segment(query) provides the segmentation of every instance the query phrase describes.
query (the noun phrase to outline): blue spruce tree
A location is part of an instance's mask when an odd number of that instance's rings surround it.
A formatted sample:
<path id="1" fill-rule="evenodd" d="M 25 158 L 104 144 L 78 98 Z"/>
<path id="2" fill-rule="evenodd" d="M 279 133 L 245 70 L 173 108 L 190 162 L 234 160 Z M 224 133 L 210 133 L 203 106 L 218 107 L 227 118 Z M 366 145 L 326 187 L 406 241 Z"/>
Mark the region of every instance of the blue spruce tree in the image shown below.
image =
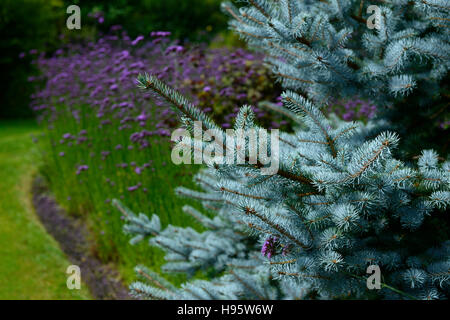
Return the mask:
<path id="1" fill-rule="evenodd" d="M 357 94 L 375 99 L 381 105 L 400 106 L 417 91 L 421 97 L 411 107 L 417 118 L 421 109 L 434 108 L 434 93 L 438 92 L 448 69 L 448 1 L 384 1 L 380 6 L 379 29 L 368 29 L 363 14 L 366 4 L 362 1 L 332 1 L 248 0 L 248 6 L 238 10 L 228 3 L 222 7 L 234 18 L 230 26 L 249 41 L 250 45 L 266 52 L 268 61 L 286 89 L 283 95 L 283 112 L 297 124 L 293 133 L 279 133 L 279 148 L 268 143 L 268 153 L 279 160 L 279 168 L 273 175 L 262 174 L 266 166 L 261 159 L 224 164 L 214 159 L 206 159 L 208 167 L 195 176 L 195 180 L 204 191 L 200 192 L 180 187 L 176 191 L 179 195 L 199 200 L 206 212 L 214 213 L 214 219 L 187 205 L 183 210 L 205 226 L 207 230 L 201 233 L 189 228 L 169 226 L 162 230 L 158 216 L 136 215 L 115 199 L 114 204 L 128 220 L 124 230 L 134 235 L 132 243 L 148 238 L 150 243 L 166 251 L 165 271 L 193 274 L 198 270 L 213 270 L 210 280 L 192 280 L 177 288 L 141 265 L 135 268 L 141 280 L 132 284 L 131 291 L 137 297 L 155 299 L 333 299 L 356 298 L 413 299 L 441 299 L 449 297 L 450 271 L 450 240 L 447 208 L 450 204 L 450 161 L 442 158 L 432 149 L 423 150 L 417 160 L 411 161 L 399 145 L 400 137 L 392 131 L 396 124 L 387 113 L 367 124 L 328 118 L 318 109 L 332 97 Z M 194 133 L 196 120 L 201 122 L 203 130 L 213 130 L 220 139 L 200 142 L 182 139 L 177 144 L 206 148 L 238 138 L 236 132 L 259 130 L 251 107 L 243 105 L 235 121 L 235 132 L 224 131 L 185 98 L 153 76 L 143 75 L 138 77 L 139 87 L 161 97 L 177 111 L 183 124 L 190 133 Z M 381 272 L 380 289 L 370 290 L 367 285 L 368 266 L 378 266 Z M 250 160 L 249 141 L 247 137 L 231 154 L 231 158 Z"/>
<path id="2" fill-rule="evenodd" d="M 402 152 L 410 158 L 418 155 L 424 144 L 446 152 L 448 145 L 445 133 L 435 128 L 437 120 L 450 121 L 448 103 L 449 94 L 448 85 L 449 52 L 449 28 L 450 6 L 448 0 L 416 1 L 401 0 L 383 1 L 341 0 L 311 1 L 307 0 L 285 0 L 273 1 L 245 0 L 249 5 L 238 10 L 229 1 L 223 4 L 223 10 L 233 18 L 229 26 L 253 47 L 266 53 L 267 59 L 279 81 L 287 89 L 294 90 L 321 107 L 332 98 L 344 98 L 358 95 L 372 100 L 379 106 L 381 118 L 390 120 L 389 126 L 404 136 Z"/>

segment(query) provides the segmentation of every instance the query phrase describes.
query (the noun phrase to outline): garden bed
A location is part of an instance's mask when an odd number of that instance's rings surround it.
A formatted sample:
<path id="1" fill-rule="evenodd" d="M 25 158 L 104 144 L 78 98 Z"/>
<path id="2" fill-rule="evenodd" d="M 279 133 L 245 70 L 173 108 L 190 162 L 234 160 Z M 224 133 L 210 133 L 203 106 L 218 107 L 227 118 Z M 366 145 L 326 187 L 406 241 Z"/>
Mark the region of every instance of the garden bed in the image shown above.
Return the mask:
<path id="1" fill-rule="evenodd" d="M 50 193 L 48 188 L 43 178 L 38 175 L 33 182 L 32 191 L 33 195 L 32 199 L 37 215 L 46 229 L 54 238 L 72 263 L 80 267 L 83 283 L 88 286 L 92 295 L 97 299 L 107 300 L 112 299 L 130 299 L 127 288 L 123 283 L 118 273 L 111 264 L 105 264 L 95 255 L 95 243 L 93 243 L 91 234 L 82 218 L 68 215 L 58 204 Z"/>

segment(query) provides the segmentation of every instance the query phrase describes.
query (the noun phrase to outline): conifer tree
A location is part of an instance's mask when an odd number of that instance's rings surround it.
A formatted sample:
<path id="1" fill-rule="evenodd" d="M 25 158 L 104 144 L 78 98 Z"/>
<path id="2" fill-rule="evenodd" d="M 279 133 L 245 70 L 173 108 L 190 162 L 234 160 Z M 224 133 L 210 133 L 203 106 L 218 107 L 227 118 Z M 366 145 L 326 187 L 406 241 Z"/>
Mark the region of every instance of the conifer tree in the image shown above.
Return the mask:
<path id="1" fill-rule="evenodd" d="M 332 1 L 248 0 L 248 6 L 238 10 L 226 2 L 223 8 L 233 16 L 232 28 L 249 40 L 250 44 L 267 52 L 268 59 L 286 90 L 282 95 L 284 111 L 299 125 L 293 133 L 280 133 L 279 152 L 269 144 L 269 154 L 279 157 L 279 170 L 273 175 L 262 175 L 263 163 L 223 164 L 212 161 L 194 178 L 204 192 L 178 187 L 178 195 L 199 200 L 212 218 L 187 205 L 184 210 L 204 225 L 208 231 L 198 232 L 188 228 L 170 226 L 162 229 L 157 215 L 133 214 L 117 199 L 113 203 L 127 218 L 126 232 L 134 234 L 133 243 L 149 237 L 149 243 L 166 251 L 165 271 L 193 274 L 198 270 L 209 270 L 210 280 L 192 280 L 177 289 L 158 274 L 140 266 L 135 269 L 142 279 L 131 286 L 132 293 L 138 297 L 154 299 L 287 299 L 308 298 L 335 299 L 344 298 L 439 299 L 448 298 L 450 279 L 450 240 L 447 208 L 450 204 L 450 161 L 440 157 L 434 150 L 424 148 L 416 161 L 405 161 L 392 118 L 378 119 L 366 123 L 330 120 L 317 108 L 336 95 L 345 96 L 356 93 L 375 97 L 380 105 L 401 104 L 404 97 L 419 91 L 424 103 L 416 100 L 416 108 L 433 107 L 433 92 L 439 92 L 439 82 L 447 76 L 448 64 L 448 1 L 383 1 L 381 29 L 371 34 L 357 26 L 364 20 L 361 14 L 367 4 L 357 1 Z M 138 79 L 139 87 L 161 97 L 177 111 L 185 127 L 192 133 L 195 121 L 200 121 L 205 129 L 213 129 L 221 135 L 223 143 L 233 138 L 181 95 L 151 75 L 141 75 Z M 245 132 L 258 127 L 251 107 L 243 105 L 235 121 L 235 128 Z M 368 266 L 379 266 L 381 273 L 380 289 L 369 290 L 366 283 Z M 424 60 L 422 66 L 413 64 L 412 55 Z M 345 46 L 353 41 L 364 44 L 364 48 Z M 247 150 L 248 140 L 244 142 L 239 150 Z M 355 14 L 355 4 L 363 3 Z M 201 141 L 204 148 L 213 143 Z"/>
<path id="2" fill-rule="evenodd" d="M 233 18 L 229 26 L 248 42 L 250 46 L 265 53 L 275 75 L 286 89 L 294 90 L 320 107 L 337 97 L 350 98 L 355 95 L 370 99 L 378 105 L 380 117 L 390 120 L 389 126 L 406 137 L 406 145 L 401 150 L 410 158 L 419 154 L 423 144 L 448 151 L 448 142 L 442 130 L 436 130 L 436 124 L 450 120 L 449 105 L 448 76 L 450 47 L 449 42 L 449 29 L 450 5 L 447 0 L 391 0 L 387 1 L 341 0 L 314 1 L 308 0 L 246 0 L 248 5 L 238 10 L 229 2 L 222 3 L 223 10 Z M 374 7 L 378 10 L 374 13 L 367 8 Z"/>

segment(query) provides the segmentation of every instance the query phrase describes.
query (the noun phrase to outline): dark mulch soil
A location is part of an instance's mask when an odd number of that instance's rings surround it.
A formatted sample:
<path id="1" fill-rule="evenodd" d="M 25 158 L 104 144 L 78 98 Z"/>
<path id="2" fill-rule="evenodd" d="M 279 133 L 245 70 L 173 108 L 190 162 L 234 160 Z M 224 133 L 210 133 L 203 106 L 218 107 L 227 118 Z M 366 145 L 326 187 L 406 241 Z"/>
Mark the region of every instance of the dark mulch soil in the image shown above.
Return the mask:
<path id="1" fill-rule="evenodd" d="M 33 193 L 33 202 L 36 212 L 46 229 L 59 243 L 62 250 L 68 257 L 71 263 L 80 266 L 82 282 L 89 287 L 91 294 L 95 299 L 108 300 L 117 299 L 121 300 L 126 299 L 131 299 L 128 293 L 128 289 L 121 282 L 117 271 L 110 266 L 103 263 L 93 254 L 92 245 L 90 240 L 89 231 L 83 223 L 81 218 L 70 216 L 59 206 L 51 195 L 42 177 L 38 177 L 34 180 L 32 189 Z"/>

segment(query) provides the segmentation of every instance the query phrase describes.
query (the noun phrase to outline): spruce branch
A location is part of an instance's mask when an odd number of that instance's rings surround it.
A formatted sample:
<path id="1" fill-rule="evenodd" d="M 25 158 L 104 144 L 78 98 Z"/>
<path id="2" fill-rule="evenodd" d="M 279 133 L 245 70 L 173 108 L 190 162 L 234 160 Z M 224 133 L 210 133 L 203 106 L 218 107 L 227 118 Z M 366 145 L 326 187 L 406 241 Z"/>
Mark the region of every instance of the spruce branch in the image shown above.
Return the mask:
<path id="1" fill-rule="evenodd" d="M 177 110 L 183 114 L 192 121 L 199 121 L 208 129 L 216 130 L 222 132 L 221 128 L 215 124 L 213 120 L 207 116 L 200 110 L 189 102 L 186 98 L 176 91 L 166 85 L 156 77 L 152 75 L 144 74 L 145 75 L 140 74 L 137 79 L 138 87 L 142 89 L 150 90 L 154 92 L 159 96 L 165 99 L 170 105 L 174 106 Z"/>
<path id="2" fill-rule="evenodd" d="M 244 210 L 245 214 L 254 216 L 272 228 L 280 233 L 280 234 L 285 236 L 292 241 L 302 248 L 306 250 L 310 249 L 310 247 L 301 242 L 279 225 L 275 224 L 269 220 L 269 219 L 258 213 L 255 209 L 248 207 L 244 207 Z"/>
<path id="3" fill-rule="evenodd" d="M 412 300 L 418 300 L 416 297 L 412 296 L 407 293 L 400 290 L 384 283 L 382 282 L 380 282 L 380 286 L 388 289 L 399 294 Z M 349 276 L 365 282 L 368 281 L 363 277 L 359 276 L 345 271 L 342 272 L 346 274 Z"/>

